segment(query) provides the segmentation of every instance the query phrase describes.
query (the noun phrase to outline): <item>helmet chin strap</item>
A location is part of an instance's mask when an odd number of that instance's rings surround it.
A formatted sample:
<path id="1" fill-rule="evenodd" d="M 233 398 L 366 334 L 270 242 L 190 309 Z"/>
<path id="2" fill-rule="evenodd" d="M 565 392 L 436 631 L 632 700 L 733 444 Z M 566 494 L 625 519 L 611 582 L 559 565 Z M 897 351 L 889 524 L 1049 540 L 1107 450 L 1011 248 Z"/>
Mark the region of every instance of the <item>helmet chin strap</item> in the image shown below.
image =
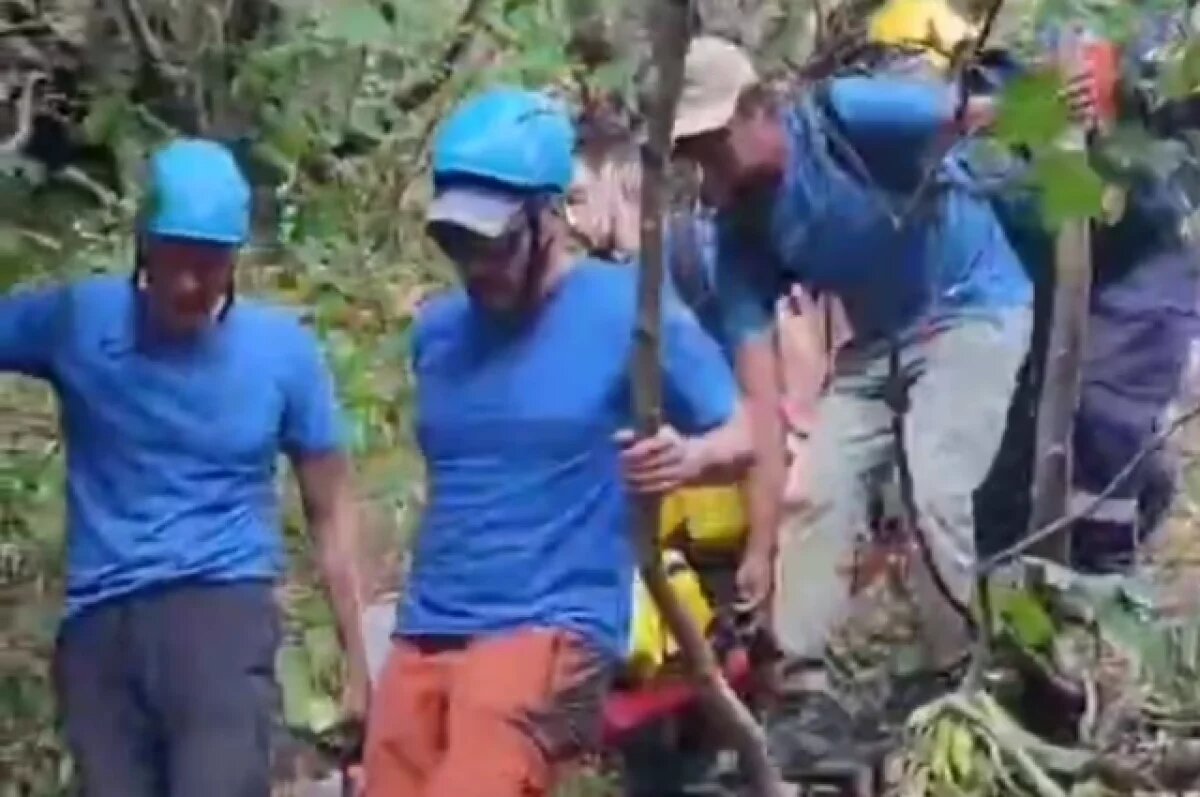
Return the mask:
<path id="1" fill-rule="evenodd" d="M 526 203 L 524 210 L 530 235 L 530 244 L 521 289 L 520 305 L 523 310 L 533 310 L 539 301 L 542 284 L 548 265 L 549 244 L 542 241 L 542 211 L 548 205 L 544 199 L 539 198 Z"/>
<path id="2" fill-rule="evenodd" d="M 480 305 L 479 310 L 501 328 L 516 332 L 527 324 L 539 305 L 545 276 L 549 267 L 550 243 L 542 241 L 544 226 L 541 212 L 549 206 L 546 196 L 534 196 L 525 202 L 520 212 L 524 214 L 529 238 L 529 242 L 519 283 L 515 305 L 507 310 L 491 309 Z"/>

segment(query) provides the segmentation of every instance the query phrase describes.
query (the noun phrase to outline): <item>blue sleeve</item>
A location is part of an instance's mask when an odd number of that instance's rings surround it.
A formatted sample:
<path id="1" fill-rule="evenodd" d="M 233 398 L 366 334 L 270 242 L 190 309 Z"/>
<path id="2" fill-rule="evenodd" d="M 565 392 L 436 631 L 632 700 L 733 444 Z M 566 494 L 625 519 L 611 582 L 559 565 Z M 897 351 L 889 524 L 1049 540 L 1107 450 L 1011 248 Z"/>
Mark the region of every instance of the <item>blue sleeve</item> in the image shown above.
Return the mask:
<path id="1" fill-rule="evenodd" d="M 662 349 L 664 388 L 664 409 L 669 422 L 685 434 L 696 434 L 708 431 L 726 422 L 732 413 L 737 399 L 736 381 L 718 345 L 703 329 L 692 313 L 675 299 L 668 296 L 663 301 Z"/>
<path id="2" fill-rule="evenodd" d="M 21 290 L 0 297 L 0 371 L 20 373 L 32 377 L 51 378 L 53 368 L 53 354 L 60 322 L 69 302 L 68 289 L 58 287 L 49 289 Z"/>
<path id="3" fill-rule="evenodd" d="M 344 430 L 342 413 L 332 375 L 321 353 L 317 338 L 306 328 L 300 328 L 293 354 L 293 367 L 286 385 L 283 431 L 283 448 L 291 456 L 320 455 L 344 450 Z"/>
<path id="4" fill-rule="evenodd" d="M 767 282 L 774 266 L 762 258 L 741 249 L 730 242 L 723 240 L 719 243 L 714 279 L 724 344 L 732 356 L 744 344 L 771 332 L 774 324 L 774 292 Z"/>

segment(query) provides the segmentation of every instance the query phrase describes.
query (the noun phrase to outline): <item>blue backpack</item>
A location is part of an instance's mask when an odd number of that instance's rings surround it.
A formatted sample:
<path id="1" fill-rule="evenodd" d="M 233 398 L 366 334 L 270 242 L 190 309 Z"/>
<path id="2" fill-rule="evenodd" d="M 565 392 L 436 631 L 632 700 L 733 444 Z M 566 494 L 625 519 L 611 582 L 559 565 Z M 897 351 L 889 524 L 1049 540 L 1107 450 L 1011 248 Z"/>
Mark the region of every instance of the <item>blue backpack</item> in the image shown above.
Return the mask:
<path id="1" fill-rule="evenodd" d="M 884 183 L 852 144 L 831 101 L 828 83 L 819 83 L 798 101 L 788 120 L 798 156 L 792 163 L 796 173 L 788 178 L 789 205 L 795 218 L 806 220 L 788 227 L 782 247 L 789 252 L 802 252 L 807 263 L 837 269 L 836 280 L 850 282 L 869 279 L 878 266 L 879 252 L 897 252 L 910 240 L 900 224 L 913 197 L 912 186 Z"/>
<path id="2" fill-rule="evenodd" d="M 678 297 L 694 314 L 710 336 L 719 342 L 724 338 L 715 282 L 716 240 L 716 224 L 712 217 L 702 211 L 679 209 L 671 213 L 666 222 L 666 277 L 669 285 Z"/>

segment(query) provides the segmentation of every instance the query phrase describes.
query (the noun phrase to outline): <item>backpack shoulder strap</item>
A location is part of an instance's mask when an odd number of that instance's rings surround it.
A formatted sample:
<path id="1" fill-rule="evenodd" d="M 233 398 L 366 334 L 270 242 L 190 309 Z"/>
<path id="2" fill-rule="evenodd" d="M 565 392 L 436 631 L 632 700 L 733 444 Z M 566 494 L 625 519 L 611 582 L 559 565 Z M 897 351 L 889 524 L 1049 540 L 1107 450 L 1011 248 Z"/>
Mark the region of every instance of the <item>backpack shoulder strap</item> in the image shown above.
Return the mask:
<path id="1" fill-rule="evenodd" d="M 694 309 L 703 305 L 711 295 L 712 289 L 703 260 L 702 244 L 697 233 L 695 220 L 692 214 L 687 212 L 674 212 L 669 216 L 668 227 L 671 244 L 669 261 L 667 265 L 676 291 L 685 304 Z"/>

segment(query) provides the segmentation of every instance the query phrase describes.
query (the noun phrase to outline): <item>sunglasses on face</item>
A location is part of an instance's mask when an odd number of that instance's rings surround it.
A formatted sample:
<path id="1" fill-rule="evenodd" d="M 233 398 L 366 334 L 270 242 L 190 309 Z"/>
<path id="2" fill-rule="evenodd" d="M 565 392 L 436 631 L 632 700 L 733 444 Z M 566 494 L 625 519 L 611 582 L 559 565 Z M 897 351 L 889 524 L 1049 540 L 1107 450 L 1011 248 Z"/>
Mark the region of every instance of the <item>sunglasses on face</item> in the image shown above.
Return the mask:
<path id="1" fill-rule="evenodd" d="M 459 226 L 448 224 L 434 224 L 429 227 L 428 234 L 450 260 L 460 266 L 467 266 L 478 263 L 488 263 L 509 260 L 517 254 L 529 229 L 528 224 L 522 217 L 517 217 L 506 230 L 494 237 L 484 236 Z"/>

